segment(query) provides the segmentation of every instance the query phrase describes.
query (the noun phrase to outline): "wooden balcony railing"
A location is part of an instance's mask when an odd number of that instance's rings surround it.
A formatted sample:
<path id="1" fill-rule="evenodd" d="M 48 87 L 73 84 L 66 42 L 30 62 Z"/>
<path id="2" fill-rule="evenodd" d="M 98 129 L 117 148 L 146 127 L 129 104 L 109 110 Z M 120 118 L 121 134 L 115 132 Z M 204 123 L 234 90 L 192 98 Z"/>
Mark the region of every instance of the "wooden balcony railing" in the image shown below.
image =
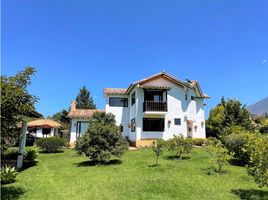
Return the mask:
<path id="1" fill-rule="evenodd" d="M 149 101 L 145 101 L 143 104 L 143 109 L 144 113 L 146 111 L 162 111 L 166 112 L 167 110 L 167 102 L 159 102 Z"/>

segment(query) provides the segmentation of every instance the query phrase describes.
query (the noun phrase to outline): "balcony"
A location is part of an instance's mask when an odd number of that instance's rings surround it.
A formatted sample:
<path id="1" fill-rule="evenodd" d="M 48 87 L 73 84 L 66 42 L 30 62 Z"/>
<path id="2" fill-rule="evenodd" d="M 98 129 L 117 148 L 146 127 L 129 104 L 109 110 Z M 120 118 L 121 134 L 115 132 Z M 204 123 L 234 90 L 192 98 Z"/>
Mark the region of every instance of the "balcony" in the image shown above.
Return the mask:
<path id="1" fill-rule="evenodd" d="M 148 111 L 167 112 L 167 102 L 161 102 L 149 101 L 145 101 L 143 104 L 143 110 L 144 112 Z"/>

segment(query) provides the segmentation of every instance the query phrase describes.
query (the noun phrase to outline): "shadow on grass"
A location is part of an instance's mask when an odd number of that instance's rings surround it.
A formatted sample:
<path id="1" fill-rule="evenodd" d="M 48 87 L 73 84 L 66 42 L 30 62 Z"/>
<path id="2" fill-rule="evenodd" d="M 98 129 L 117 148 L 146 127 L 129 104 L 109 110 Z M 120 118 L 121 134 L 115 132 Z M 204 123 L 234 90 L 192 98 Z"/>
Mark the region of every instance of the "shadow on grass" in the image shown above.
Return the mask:
<path id="1" fill-rule="evenodd" d="M 223 169 L 219 172 L 217 168 L 213 166 L 209 166 L 211 167 L 203 168 L 202 171 L 207 175 L 214 175 L 218 174 L 221 175 L 227 175 L 228 173 L 229 172 Z"/>
<path id="2" fill-rule="evenodd" d="M 77 167 L 86 167 L 91 166 L 104 165 L 102 166 L 117 165 L 122 164 L 122 161 L 120 160 L 114 159 L 107 163 L 102 163 L 94 161 L 84 161 L 79 163 L 75 163 L 73 164 Z"/>
<path id="3" fill-rule="evenodd" d="M 33 161 L 35 162 L 27 163 L 28 162 L 23 163 L 23 164 L 22 168 L 17 171 L 21 172 L 28 169 L 29 168 L 33 167 L 37 165 L 38 161 Z"/>
<path id="4" fill-rule="evenodd" d="M 248 162 L 249 161 L 245 161 L 238 159 L 231 159 L 230 162 L 231 165 L 235 166 L 239 166 L 244 167 Z"/>
<path id="5" fill-rule="evenodd" d="M 250 200 L 267 200 L 268 198 L 268 191 L 266 191 L 258 189 L 247 189 L 249 190 L 241 189 L 235 189 L 231 190 L 231 192 L 232 193 L 238 196 L 242 200 L 242 199 L 245 200 L 243 199 Z"/>
<path id="6" fill-rule="evenodd" d="M 191 159 L 191 156 L 184 156 L 180 157 L 176 155 L 169 155 L 164 157 L 169 160 L 187 160 Z"/>
<path id="7" fill-rule="evenodd" d="M 1 188 L 1 199 L 4 200 L 15 200 L 20 198 L 20 197 L 24 192 L 24 190 L 22 188 L 13 186 L 2 185 Z"/>
<path id="8" fill-rule="evenodd" d="M 59 150 L 51 152 L 49 151 L 44 150 L 40 150 L 39 153 L 46 154 L 51 154 L 58 153 L 62 153 L 65 151 L 63 150 Z"/>

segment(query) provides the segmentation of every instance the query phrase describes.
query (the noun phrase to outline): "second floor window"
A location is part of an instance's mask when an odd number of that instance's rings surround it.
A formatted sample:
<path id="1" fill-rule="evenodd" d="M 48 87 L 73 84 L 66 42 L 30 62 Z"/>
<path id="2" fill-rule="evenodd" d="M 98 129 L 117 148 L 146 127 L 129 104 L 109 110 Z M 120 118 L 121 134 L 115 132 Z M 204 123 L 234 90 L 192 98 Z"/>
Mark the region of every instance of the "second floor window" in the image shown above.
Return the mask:
<path id="1" fill-rule="evenodd" d="M 135 92 L 133 92 L 131 96 L 131 105 L 135 104 Z"/>
<path id="2" fill-rule="evenodd" d="M 127 98 L 111 97 L 109 99 L 109 106 L 114 107 L 128 107 L 128 100 Z"/>

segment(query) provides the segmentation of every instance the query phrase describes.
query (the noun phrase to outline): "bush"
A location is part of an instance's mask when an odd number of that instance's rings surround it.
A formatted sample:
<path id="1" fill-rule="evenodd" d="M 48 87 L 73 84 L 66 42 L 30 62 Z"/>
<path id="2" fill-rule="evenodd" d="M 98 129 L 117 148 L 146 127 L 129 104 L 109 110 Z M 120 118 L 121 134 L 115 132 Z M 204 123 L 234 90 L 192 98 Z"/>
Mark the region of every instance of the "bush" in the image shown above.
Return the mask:
<path id="1" fill-rule="evenodd" d="M 15 182 L 16 177 L 18 173 L 15 168 L 15 167 L 6 166 L 0 169 L 2 170 L 0 172 L 1 176 L 1 184 L 6 184 Z"/>
<path id="2" fill-rule="evenodd" d="M 154 165 L 158 166 L 158 160 L 159 156 L 163 153 L 165 145 L 165 141 L 161 139 L 159 139 L 155 141 L 154 140 L 152 148 L 156 155 L 156 164 Z"/>
<path id="3" fill-rule="evenodd" d="M 229 160 L 232 159 L 233 155 L 233 154 L 228 152 L 228 151 L 222 144 L 219 140 L 211 139 L 209 140 L 208 141 L 208 145 L 206 146 L 206 150 L 210 156 L 211 158 L 209 162 L 211 165 L 210 169 L 212 167 L 214 167 L 214 163 L 216 163 L 218 167 L 215 171 L 219 173 L 223 172 L 222 171 L 223 166 L 229 164 Z"/>
<path id="4" fill-rule="evenodd" d="M 6 150 L 8 151 L 1 152 L 1 160 L 17 160 L 18 154 L 18 150 Z"/>
<path id="5" fill-rule="evenodd" d="M 192 144 L 196 146 L 203 146 L 205 143 L 206 139 L 202 138 L 196 138 L 192 139 Z"/>
<path id="6" fill-rule="evenodd" d="M 119 130 L 119 128 L 115 123 L 115 119 L 114 115 L 110 114 L 102 113 L 94 113 L 93 117 L 89 122 L 89 127 L 86 133 L 77 139 L 76 143 L 75 148 L 79 155 L 84 154 L 90 159 L 94 162 L 103 163 L 108 163 L 112 156 L 121 157 L 127 149 L 128 145 L 127 141 L 122 135 Z"/>
<path id="7" fill-rule="evenodd" d="M 268 187 L 268 136 L 264 136 L 252 134 L 249 137 L 247 142 L 245 146 L 245 150 L 248 154 L 250 159 L 249 165 L 247 167 L 248 174 L 252 176 L 254 180 L 259 186 L 260 187 L 264 187 L 264 186 Z"/>
<path id="8" fill-rule="evenodd" d="M 67 145 L 67 140 L 63 138 L 55 137 L 50 137 L 48 138 L 42 138 L 37 141 L 37 146 L 41 148 L 44 151 L 48 153 L 58 152 L 61 148 Z"/>
<path id="9" fill-rule="evenodd" d="M 26 164 L 28 166 L 34 165 L 36 163 L 37 153 L 35 150 L 27 150 L 24 154 L 24 164 Z"/>
<path id="10" fill-rule="evenodd" d="M 167 141 L 167 145 L 168 149 L 169 150 L 175 153 L 175 155 L 179 157 L 181 159 L 184 154 L 190 154 L 193 148 L 191 141 L 191 139 L 185 138 L 182 135 L 178 136 L 174 135 L 174 138 L 171 139 Z"/>
<path id="11" fill-rule="evenodd" d="M 235 163 L 241 165 L 245 165 L 249 163 L 249 153 L 243 150 L 244 149 L 248 139 L 249 135 L 250 134 L 237 134 L 233 133 L 224 137 L 224 140 L 225 146 L 228 150 L 228 151 L 233 153 L 234 155 L 234 159 Z"/>

